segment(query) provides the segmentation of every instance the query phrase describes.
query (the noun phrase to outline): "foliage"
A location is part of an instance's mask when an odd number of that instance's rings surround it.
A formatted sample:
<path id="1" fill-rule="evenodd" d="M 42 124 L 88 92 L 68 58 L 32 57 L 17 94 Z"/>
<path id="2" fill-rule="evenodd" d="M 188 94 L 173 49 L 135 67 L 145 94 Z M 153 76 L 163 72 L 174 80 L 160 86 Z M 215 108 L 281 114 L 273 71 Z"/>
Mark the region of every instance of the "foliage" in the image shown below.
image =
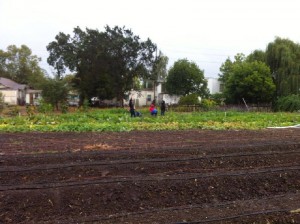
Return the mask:
<path id="1" fill-rule="evenodd" d="M 186 95 L 195 93 L 204 98 L 208 96 L 207 82 L 204 77 L 204 71 L 199 69 L 199 68 L 194 62 L 190 62 L 186 59 L 182 59 L 175 62 L 173 66 L 170 68 L 166 83 L 166 89 L 169 94 L 181 95 L 185 96 Z"/>
<path id="2" fill-rule="evenodd" d="M 0 119 L 0 132 L 20 132 L 39 131 L 43 132 L 74 131 L 78 132 L 93 131 L 122 131 L 145 130 L 173 130 L 196 129 L 225 130 L 229 129 L 233 130 L 246 129 L 262 129 L 267 127 L 280 126 L 288 126 L 300 123 L 300 114 L 296 113 L 261 113 L 228 111 L 224 112 L 220 111 L 196 112 L 188 113 L 166 112 L 168 113 L 164 116 L 151 117 L 147 108 L 140 110 L 144 116 L 137 118 L 131 118 L 128 110 L 120 109 L 91 110 L 83 112 L 78 111 L 73 113 L 61 114 L 54 113 L 44 114 L 36 114 L 31 117 L 26 116 L 8 117 L 4 117 Z"/>
<path id="3" fill-rule="evenodd" d="M 211 99 L 218 105 L 224 105 L 225 97 L 223 93 L 215 93 L 210 95 L 210 99 Z"/>
<path id="4" fill-rule="evenodd" d="M 244 55 L 240 54 L 235 56 L 236 61 L 230 63 L 229 59 L 223 64 L 222 71 L 224 72 L 221 77 L 221 79 L 224 83 L 224 95 L 226 98 L 226 102 L 231 103 L 237 103 L 242 102 L 243 97 L 248 103 L 262 103 L 271 102 L 275 91 L 275 86 L 272 79 L 269 67 L 264 63 L 260 61 L 256 61 L 250 62 L 245 59 Z"/>
<path id="5" fill-rule="evenodd" d="M 69 90 L 64 80 L 61 80 L 57 78 L 48 78 L 47 80 L 42 87 L 42 96 L 45 102 L 51 104 L 54 109 L 54 106 L 57 110 L 59 109 L 59 105 L 63 105 L 66 104 L 68 94 Z"/>
<path id="6" fill-rule="evenodd" d="M 227 58 L 225 62 L 221 65 L 220 69 L 221 73 L 219 75 L 219 79 L 222 83 L 226 84 L 229 78 L 232 71 L 232 69 L 233 65 L 238 64 L 244 61 L 245 61 L 245 55 L 241 53 L 239 53 L 234 56 L 235 61 L 234 59 L 233 63 L 230 59 L 231 58 Z"/>
<path id="7" fill-rule="evenodd" d="M 1 91 L 0 94 L 0 114 L 4 109 L 5 107 L 4 96 Z"/>
<path id="8" fill-rule="evenodd" d="M 300 96 L 298 95 L 288 95 L 290 96 L 281 97 L 277 100 L 275 108 L 276 111 L 284 111 L 289 112 L 300 111 Z"/>
<path id="9" fill-rule="evenodd" d="M 217 104 L 214 100 L 210 99 L 204 99 L 201 101 L 201 105 L 204 110 L 209 110 L 214 108 L 218 105 Z"/>
<path id="10" fill-rule="evenodd" d="M 4 110 L 3 114 L 10 117 L 15 117 L 19 115 L 20 113 L 20 108 L 19 110 L 18 106 L 10 105 L 11 106 L 7 106 L 5 112 Z"/>
<path id="11" fill-rule="evenodd" d="M 253 62 L 257 61 L 261 62 L 266 63 L 266 52 L 261 50 L 254 50 L 253 52 L 246 57 L 246 60 L 249 62 Z"/>
<path id="12" fill-rule="evenodd" d="M 0 50 L 0 77 L 4 77 L 13 80 L 18 83 L 26 84 L 33 88 L 39 89 L 41 85 L 45 80 L 46 76 L 45 75 L 46 72 L 41 69 L 39 65 L 40 60 L 36 55 L 32 55 L 32 50 L 25 45 L 23 45 L 19 48 L 14 45 L 7 46 L 7 51 Z"/>
<path id="13" fill-rule="evenodd" d="M 161 81 L 159 82 L 165 81 L 168 73 L 167 72 L 167 68 L 168 62 L 169 60 L 167 56 L 166 56 L 160 51 L 158 56 L 155 61 L 153 65 L 152 78 L 150 79 L 157 81 Z"/>
<path id="14" fill-rule="evenodd" d="M 43 98 L 39 100 L 38 111 L 38 112 L 46 114 L 47 113 L 51 113 L 49 112 L 53 111 L 53 105 L 50 105 L 52 104 L 46 102 L 44 99 L 45 98 Z"/>
<path id="15" fill-rule="evenodd" d="M 59 33 L 55 38 L 57 40 L 52 42 L 46 47 L 50 54 L 47 62 L 56 69 L 59 76 L 62 76 L 67 69 L 76 73 L 74 83 L 80 92 L 82 102 L 85 98 L 90 99 L 96 96 L 100 99 L 111 99 L 116 96 L 118 100 L 124 99 L 124 93 L 132 88 L 133 82 L 136 77 L 150 77 L 154 58 L 153 54 L 156 50 L 156 46 L 149 39 L 141 42 L 139 37 L 133 34 L 133 32 L 125 27 L 121 28 L 117 26 L 113 28 L 106 26 L 105 32 L 101 32 L 91 29 L 82 30 L 78 27 L 74 29 L 74 36 L 72 37 L 63 33 Z"/>
<path id="16" fill-rule="evenodd" d="M 290 95 L 299 93 L 300 84 L 300 45 L 288 39 L 284 39 L 277 37 L 274 42 L 269 43 L 266 50 L 266 57 L 267 63 L 270 67 L 276 86 L 276 95 L 277 97 Z"/>
<path id="17" fill-rule="evenodd" d="M 184 96 L 180 97 L 179 104 L 180 105 L 195 105 L 200 103 L 199 98 L 197 94 L 191 94 Z"/>

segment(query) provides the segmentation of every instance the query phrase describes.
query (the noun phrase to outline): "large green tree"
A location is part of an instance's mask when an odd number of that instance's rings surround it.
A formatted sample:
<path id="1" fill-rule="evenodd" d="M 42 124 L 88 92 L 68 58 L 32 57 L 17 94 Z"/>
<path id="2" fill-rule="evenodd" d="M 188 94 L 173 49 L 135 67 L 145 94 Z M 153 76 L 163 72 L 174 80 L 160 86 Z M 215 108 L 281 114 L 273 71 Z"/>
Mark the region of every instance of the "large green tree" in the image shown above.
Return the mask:
<path id="1" fill-rule="evenodd" d="M 11 45 L 7 47 L 7 51 L 0 50 L 0 76 L 8 78 L 14 80 L 14 81 L 22 84 L 26 84 L 34 88 L 40 88 L 46 78 L 46 72 L 39 66 L 40 58 L 35 55 L 32 55 L 31 49 L 25 45 L 21 45 L 20 49 L 16 45 Z"/>
<path id="2" fill-rule="evenodd" d="M 274 94 L 275 88 L 269 67 L 265 63 L 257 61 L 251 62 L 245 61 L 234 63 L 232 66 L 225 84 L 224 94 L 227 102 L 232 103 L 240 103 L 244 100 L 249 103 L 267 103 L 271 102 Z"/>
<path id="3" fill-rule="evenodd" d="M 249 54 L 246 58 L 247 61 L 250 62 L 258 61 L 266 63 L 266 52 L 261 50 L 255 50 Z"/>
<path id="4" fill-rule="evenodd" d="M 78 27 L 74 29 L 74 36 L 72 37 L 63 33 L 59 33 L 55 38 L 57 40 L 52 42 L 46 47 L 50 54 L 48 60 L 49 64 L 56 68 L 58 75 L 62 76 L 67 69 L 75 73 L 75 84 L 81 93 L 82 99 L 97 96 L 101 99 L 110 99 L 116 96 L 118 100 L 123 100 L 125 92 L 131 89 L 137 77 L 150 78 L 152 67 L 155 60 L 154 53 L 156 50 L 156 45 L 149 39 L 142 41 L 129 29 L 117 27 L 112 28 L 106 25 L 104 33 L 97 30 L 90 29 L 82 30 Z"/>
<path id="5" fill-rule="evenodd" d="M 299 94 L 300 82 L 300 45 L 288 39 L 284 39 L 277 37 L 274 42 L 269 43 L 266 50 L 266 59 L 267 63 L 270 67 L 276 86 L 276 97 L 291 95 L 292 94 Z"/>
<path id="6" fill-rule="evenodd" d="M 204 76 L 204 71 L 199 68 L 194 62 L 191 62 L 186 59 L 182 59 L 175 62 L 173 66 L 170 68 L 166 83 L 166 89 L 169 94 L 184 95 L 192 94 L 194 93 L 204 98 L 208 96 L 209 92 L 207 88 L 207 82 Z"/>
<path id="7" fill-rule="evenodd" d="M 66 104 L 69 91 L 69 88 L 67 84 L 66 80 L 56 77 L 52 78 L 47 78 L 46 82 L 42 85 L 42 97 L 45 102 L 50 104 L 58 110 L 60 105 Z"/>

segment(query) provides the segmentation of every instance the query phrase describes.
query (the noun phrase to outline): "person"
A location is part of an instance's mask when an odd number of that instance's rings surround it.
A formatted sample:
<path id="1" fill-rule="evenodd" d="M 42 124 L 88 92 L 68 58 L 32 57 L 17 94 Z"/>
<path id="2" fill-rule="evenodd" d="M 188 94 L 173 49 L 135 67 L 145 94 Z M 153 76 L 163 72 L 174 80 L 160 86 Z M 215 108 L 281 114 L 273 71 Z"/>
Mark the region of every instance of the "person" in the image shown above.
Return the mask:
<path id="1" fill-rule="evenodd" d="M 138 111 L 135 111 L 135 116 L 138 117 L 142 117 L 142 113 Z"/>
<path id="2" fill-rule="evenodd" d="M 155 100 L 153 100 L 150 106 L 149 110 L 151 115 L 153 115 L 157 116 L 157 109 L 155 107 Z"/>
<path id="3" fill-rule="evenodd" d="M 161 115 L 163 116 L 165 113 L 166 109 L 166 105 L 164 100 L 162 100 L 161 105 Z"/>
<path id="4" fill-rule="evenodd" d="M 129 103 L 129 105 L 131 117 L 135 117 L 135 115 L 136 117 L 134 104 L 132 98 L 130 98 Z"/>

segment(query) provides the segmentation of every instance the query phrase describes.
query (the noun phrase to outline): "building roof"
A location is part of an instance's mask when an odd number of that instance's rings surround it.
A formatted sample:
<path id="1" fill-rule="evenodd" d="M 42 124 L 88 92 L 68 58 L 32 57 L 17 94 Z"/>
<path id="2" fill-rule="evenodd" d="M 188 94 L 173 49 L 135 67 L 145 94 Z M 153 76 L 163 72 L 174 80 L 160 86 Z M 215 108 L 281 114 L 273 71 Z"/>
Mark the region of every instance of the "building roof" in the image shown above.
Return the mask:
<path id="1" fill-rule="evenodd" d="M 6 87 L 10 89 L 17 90 L 22 90 L 26 89 L 27 85 L 23 84 L 20 84 L 13 81 L 7 78 L 0 77 L 0 84 L 1 84 Z"/>

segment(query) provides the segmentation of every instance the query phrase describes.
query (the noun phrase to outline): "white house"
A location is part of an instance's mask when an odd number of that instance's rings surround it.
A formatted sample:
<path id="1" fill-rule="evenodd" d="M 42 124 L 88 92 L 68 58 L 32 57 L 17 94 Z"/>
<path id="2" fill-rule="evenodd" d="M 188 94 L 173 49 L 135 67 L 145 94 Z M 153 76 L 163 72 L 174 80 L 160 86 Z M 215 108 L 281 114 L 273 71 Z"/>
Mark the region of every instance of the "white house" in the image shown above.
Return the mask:
<path id="1" fill-rule="evenodd" d="M 42 95 L 42 90 L 39 90 L 27 89 L 26 94 L 26 100 L 25 100 L 27 105 L 37 105 L 39 104 L 39 100 L 42 98 L 41 93 Z"/>
<path id="2" fill-rule="evenodd" d="M 219 78 L 215 78 L 209 77 L 207 78 L 206 78 L 208 86 L 207 86 L 210 92 L 210 94 L 213 94 L 222 92 L 221 89 L 221 82 L 217 79 Z"/>
<path id="3" fill-rule="evenodd" d="M 160 103 L 163 99 L 168 105 L 175 104 L 179 103 L 180 96 L 176 95 L 170 95 L 163 92 L 162 83 L 157 83 L 155 90 L 154 88 L 150 89 L 145 89 L 141 91 L 139 91 L 131 90 L 128 94 L 129 98 L 126 100 L 124 100 L 124 105 L 128 105 L 129 100 L 131 97 L 134 101 L 137 107 L 142 106 L 146 106 L 150 105 L 155 98 L 156 102 L 156 103 Z M 210 77 L 206 78 L 208 84 L 208 88 L 210 92 L 210 94 L 219 93 L 221 92 L 221 82 L 216 78 L 215 78 Z"/>
<path id="4" fill-rule="evenodd" d="M 41 97 L 41 90 L 33 90 L 29 88 L 29 86 L 22 84 L 17 83 L 10 79 L 6 78 L 0 77 L 0 91 L 3 95 L 4 99 L 4 103 L 8 104 L 9 105 L 23 105 L 27 104 L 36 105 Z"/>
<path id="5" fill-rule="evenodd" d="M 0 91 L 3 95 L 4 99 L 4 102 L 8 104 L 9 105 L 24 105 L 26 101 L 25 99 L 26 97 L 26 92 L 28 88 L 28 86 L 27 85 L 19 84 L 9 79 L 0 77 Z"/>

